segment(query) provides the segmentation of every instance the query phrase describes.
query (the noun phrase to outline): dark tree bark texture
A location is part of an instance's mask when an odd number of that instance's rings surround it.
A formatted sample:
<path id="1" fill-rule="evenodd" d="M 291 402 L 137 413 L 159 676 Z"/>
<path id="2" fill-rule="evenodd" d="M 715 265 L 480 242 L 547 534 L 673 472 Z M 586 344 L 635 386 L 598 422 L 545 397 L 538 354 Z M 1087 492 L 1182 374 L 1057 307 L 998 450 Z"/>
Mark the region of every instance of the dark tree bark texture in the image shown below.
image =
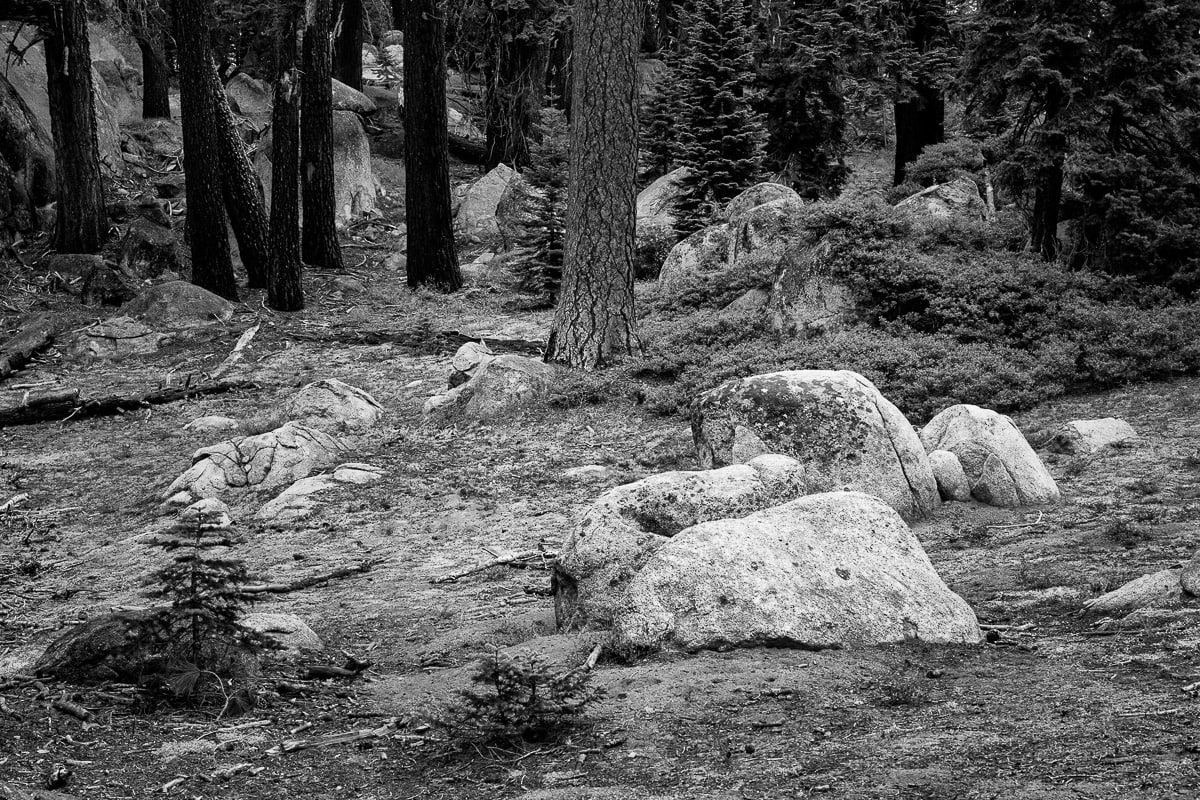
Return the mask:
<path id="1" fill-rule="evenodd" d="M 336 225 L 333 150 L 332 99 L 330 90 L 331 64 L 330 32 L 332 13 L 332 0 L 313 0 L 309 5 L 303 48 L 301 163 L 304 215 L 302 250 L 303 261 L 312 266 L 332 270 L 342 270 L 343 263 Z"/>
<path id="2" fill-rule="evenodd" d="M 106 217 L 99 163 L 92 66 L 85 3 L 81 0 L 64 0 L 51 24 L 45 26 L 45 51 L 49 106 L 59 182 L 56 229 L 56 250 L 66 253 L 96 253 L 102 247 L 106 228 Z"/>
<path id="3" fill-rule="evenodd" d="M 297 39 L 300 11 L 295 2 L 280 3 L 277 15 L 277 61 L 279 72 L 275 85 L 272 120 L 272 202 L 270 220 L 270 257 L 268 274 L 267 307 L 281 311 L 298 311 L 304 307 L 300 250 L 299 208 L 300 134 L 300 98 L 301 94 Z"/>
<path id="4" fill-rule="evenodd" d="M 404 95 L 405 117 L 406 219 L 408 232 L 407 281 L 411 288 L 428 285 L 450 293 L 463 285 L 454 245 L 453 220 L 451 215 L 445 78 L 446 64 L 444 21 L 436 0 L 407 0 L 405 22 Z"/>
<path id="5" fill-rule="evenodd" d="M 899 185 L 905 181 L 907 167 L 927 145 L 942 143 L 945 139 L 945 101 L 943 89 L 936 85 L 929 75 L 917 76 L 912 85 L 907 87 L 909 94 L 894 104 L 896 147 L 894 167 L 894 184 Z M 948 35 L 947 9 L 946 0 L 906 0 L 898 5 L 907 18 L 907 39 L 917 52 L 924 54 L 939 46 Z"/>
<path id="6" fill-rule="evenodd" d="M 165 55 L 165 43 L 161 32 L 147 31 L 136 38 L 142 56 L 143 68 L 143 119 L 170 119 L 171 113 L 169 100 L 170 74 Z"/>
<path id="7" fill-rule="evenodd" d="M 555 10 L 553 3 L 540 0 L 525 5 L 519 9 L 509 9 L 504 4 L 492 3 L 490 10 L 490 21 L 495 41 L 488 58 L 486 104 L 486 130 L 488 154 L 485 166 L 489 171 L 502 162 L 522 169 L 530 164 L 530 143 L 546 91 L 546 78 L 551 49 L 543 32 Z"/>
<path id="8" fill-rule="evenodd" d="M 631 353 L 636 345 L 634 308 L 635 208 L 637 159 L 637 60 L 642 14 L 641 0 L 577 0 L 574 12 L 574 70 L 568 200 L 563 284 L 546 358 L 590 370 L 604 365 L 619 355 Z"/>
<path id="9" fill-rule="evenodd" d="M 218 143 L 224 200 L 238 245 L 242 263 L 246 270 L 248 286 L 252 288 L 267 288 L 270 255 L 268 215 L 261 186 L 233 117 L 215 62 L 210 60 L 208 74 L 213 106 L 216 114 L 214 127 Z"/>
<path id="10" fill-rule="evenodd" d="M 362 91 L 362 56 L 364 11 L 361 0 L 342 0 L 340 26 L 336 43 L 335 78 L 357 90 Z"/>
<path id="11" fill-rule="evenodd" d="M 231 300 L 237 300 L 237 288 L 230 255 L 224 202 L 220 138 L 217 130 L 219 118 L 213 84 L 217 82 L 210 46 L 209 4 L 204 0 L 175 0 L 175 38 L 179 63 L 184 147 L 184 167 L 187 178 L 188 200 L 187 229 L 192 258 L 192 283 Z"/>

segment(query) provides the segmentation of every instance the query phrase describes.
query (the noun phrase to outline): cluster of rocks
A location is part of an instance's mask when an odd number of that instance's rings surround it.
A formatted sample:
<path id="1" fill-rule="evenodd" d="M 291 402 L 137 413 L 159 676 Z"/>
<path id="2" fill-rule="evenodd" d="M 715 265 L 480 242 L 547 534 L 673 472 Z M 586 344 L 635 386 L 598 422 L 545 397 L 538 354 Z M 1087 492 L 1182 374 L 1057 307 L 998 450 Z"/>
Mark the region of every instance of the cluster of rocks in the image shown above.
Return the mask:
<path id="1" fill-rule="evenodd" d="M 482 421 L 491 420 L 529 405 L 549 393 L 556 383 L 557 371 L 555 367 L 537 359 L 511 354 L 496 355 L 483 343 L 468 342 L 461 347 L 454 357 L 447 391 L 432 397 L 424 403 L 423 412 L 426 417 L 446 421 L 461 419 Z"/>
<path id="2" fill-rule="evenodd" d="M 629 653 L 668 647 L 690 650 L 727 646 L 780 645 L 819 648 L 916 640 L 939 643 L 978 643 L 981 635 L 972 609 L 944 585 L 906 521 L 927 518 L 944 498 L 1014 506 L 1055 502 L 1059 497 L 1057 485 L 1009 419 L 975 406 L 955 406 L 938 415 L 919 433 L 867 379 L 849 371 L 795 371 L 761 375 L 729 382 L 701 396 L 693 406 L 692 430 L 701 471 L 663 473 L 607 491 L 583 513 L 554 572 L 557 619 L 562 630 L 611 628 L 612 647 Z"/>
<path id="3" fill-rule="evenodd" d="M 313 516 L 319 506 L 314 496 L 340 486 L 359 486 L 377 483 L 385 474 L 380 468 L 367 464 L 341 462 L 349 446 L 343 436 L 366 433 L 377 424 L 383 410 L 369 393 L 335 379 L 325 379 L 307 385 L 284 405 L 281 416 L 289 421 L 272 430 L 259 434 L 235 437 L 195 451 L 191 466 L 162 493 L 165 508 L 188 506 L 202 499 L 226 497 L 241 491 L 283 489 L 257 511 L 256 519 L 267 526 L 291 527 Z M 204 417 L 193 421 L 187 428 L 199 432 L 220 432 L 235 429 L 240 423 L 225 417 Z"/>

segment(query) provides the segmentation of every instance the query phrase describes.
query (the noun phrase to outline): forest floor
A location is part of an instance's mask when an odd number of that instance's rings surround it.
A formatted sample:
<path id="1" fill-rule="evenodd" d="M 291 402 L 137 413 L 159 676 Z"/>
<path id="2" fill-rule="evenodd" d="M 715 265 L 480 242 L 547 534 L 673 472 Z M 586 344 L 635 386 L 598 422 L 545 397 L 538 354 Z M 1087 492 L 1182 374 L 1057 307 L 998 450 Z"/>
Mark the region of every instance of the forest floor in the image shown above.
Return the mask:
<path id="1" fill-rule="evenodd" d="M 346 243 L 356 292 L 326 273 L 307 276 L 308 310 L 292 315 L 272 314 L 248 291 L 233 320 L 215 336 L 114 363 L 75 364 L 55 349 L 0 386 L 0 407 L 18 404 L 29 383 L 98 394 L 142 392 L 216 366 L 248 327 L 262 325 L 238 371 L 259 388 L 120 415 L 0 430 L 0 503 L 21 492 L 28 500 L 0 521 L 0 779 L 35 788 L 54 765 L 69 764 L 75 776 L 63 791 L 88 800 L 159 796 L 194 798 L 777 798 L 1191 798 L 1200 790 L 1198 619 L 1188 609 L 1133 628 L 1102 624 L 1080 612 L 1083 602 L 1130 579 L 1187 560 L 1200 543 L 1200 379 L 1144 385 L 1056 402 L 1015 418 L 1027 433 L 1079 418 L 1122 417 L 1141 433 L 1135 443 L 1089 459 L 1045 456 L 1065 495 L 1055 507 L 1017 511 L 950 503 L 916 531 L 938 571 L 1000 637 L 980 647 L 903 646 L 818 652 L 760 649 L 653 657 L 630 665 L 601 659 L 591 682 L 606 692 L 566 741 L 500 749 L 457 749 L 432 738 L 419 722 L 466 687 L 478 654 L 496 646 L 543 653 L 551 664 L 576 667 L 589 656 L 591 637 L 555 635 L 547 571 L 496 567 L 449 583 L 438 580 L 491 558 L 488 551 L 558 550 L 568 538 L 572 515 L 607 488 L 660 470 L 693 468 L 684 419 L 652 416 L 618 385 L 606 403 L 580 406 L 558 400 L 491 424 L 445 427 L 422 420 L 421 405 L 444 387 L 458 335 L 544 340 L 549 313 L 521 311 L 505 288 L 478 286 L 451 297 L 411 293 L 384 261 L 395 245 L 360 228 Z M 190 464 L 191 453 L 224 437 L 183 430 L 190 420 L 212 413 L 237 418 L 249 433 L 273 427 L 273 410 L 300 387 L 319 378 L 337 378 L 371 392 L 386 414 L 346 459 L 383 466 L 388 476 L 375 486 L 334 490 L 308 525 L 280 531 L 256 525 L 252 514 L 270 495 L 247 493 L 230 502 L 245 541 L 237 550 L 255 573 L 284 581 L 370 560 L 371 571 L 271 598 L 256 610 L 298 613 L 322 636 L 331 654 L 345 649 L 374 663 L 359 681 L 317 683 L 306 697 L 264 696 L 263 706 L 237 718 L 217 719 L 212 709 L 178 709 L 139 714 L 101 688 L 5 683 L 67 626 L 117 606 L 146 604 L 139 582 L 162 555 L 145 542 L 170 521 L 158 508 L 163 489 Z M 24 311 L 47 306 L 79 327 L 96 313 L 68 297 L 13 283 L 5 329 Z M 267 752 L 285 741 L 376 728 L 400 720 L 375 738 L 282 754 Z M 65 692 L 94 712 L 88 724 L 48 707 Z M 563 475 L 572 466 L 608 466 L 603 478 L 585 483 Z M 296 678 L 296 665 L 278 665 L 265 681 Z"/>

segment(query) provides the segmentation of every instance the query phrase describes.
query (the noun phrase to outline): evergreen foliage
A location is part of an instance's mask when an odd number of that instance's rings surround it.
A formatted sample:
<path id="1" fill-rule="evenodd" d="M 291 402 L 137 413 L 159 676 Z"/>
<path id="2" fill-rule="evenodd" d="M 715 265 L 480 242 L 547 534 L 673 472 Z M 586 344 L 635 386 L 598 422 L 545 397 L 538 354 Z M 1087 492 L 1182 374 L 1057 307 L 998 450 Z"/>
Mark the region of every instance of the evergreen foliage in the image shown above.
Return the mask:
<path id="1" fill-rule="evenodd" d="M 682 14 L 683 41 L 678 70 L 679 115 L 676 134 L 679 164 L 693 168 L 689 189 L 679 209 L 680 233 L 701 228 L 713 213 L 746 188 L 762 179 L 765 129 L 755 107 L 754 43 L 747 0 L 693 0 Z"/>
<path id="2" fill-rule="evenodd" d="M 538 139 L 531 148 L 532 165 L 523 175 L 524 181 L 516 190 L 522 193 L 519 203 L 522 208 L 520 230 L 516 237 L 516 249 L 510 261 L 510 267 L 518 278 L 517 288 L 521 293 L 535 296 L 538 306 L 551 307 L 557 301 L 562 275 L 568 171 L 568 126 L 564 114 L 556 109 L 543 109 L 537 131 Z"/>
<path id="3" fill-rule="evenodd" d="M 600 691 L 589 686 L 590 673 L 582 668 L 558 672 L 536 656 L 512 657 L 498 649 L 479 663 L 471 681 L 476 688 L 461 689 L 459 706 L 453 710 L 453 719 L 443 722 L 470 740 L 492 743 L 549 741 L 577 721 L 587 705 L 600 696 Z"/>
<path id="4" fill-rule="evenodd" d="M 172 556 L 170 562 L 153 573 L 147 597 L 168 600 L 170 604 L 155 613 L 149 627 L 160 656 L 165 663 L 172 692 L 179 697 L 193 696 L 204 682 L 205 676 L 226 677 L 238 674 L 241 654 L 271 644 L 237 622 L 257 596 L 246 591 L 250 578 L 243 561 L 227 557 L 228 549 L 236 544 L 227 513 L 184 513 L 179 523 L 152 543 Z"/>

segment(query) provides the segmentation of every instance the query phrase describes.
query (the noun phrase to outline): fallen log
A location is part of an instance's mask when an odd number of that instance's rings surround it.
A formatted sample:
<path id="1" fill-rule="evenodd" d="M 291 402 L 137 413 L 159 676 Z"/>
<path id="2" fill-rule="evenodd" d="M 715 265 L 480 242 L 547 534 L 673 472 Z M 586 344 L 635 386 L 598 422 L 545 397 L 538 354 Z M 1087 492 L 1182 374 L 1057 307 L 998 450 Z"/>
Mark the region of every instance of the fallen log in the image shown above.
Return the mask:
<path id="1" fill-rule="evenodd" d="M 354 331 L 350 330 L 338 330 L 320 334 L 292 333 L 288 335 L 295 340 L 342 344 L 354 346 L 375 346 L 388 343 L 415 355 L 453 354 L 463 343 L 484 341 L 494 353 L 513 353 L 539 357 L 545 352 L 546 342 L 532 340 L 496 338 L 465 334 L 457 331 L 395 330 Z"/>
<path id="2" fill-rule="evenodd" d="M 24 322 L 17 333 L 0 346 L 0 380 L 5 379 L 25 366 L 34 355 L 49 347 L 53 341 L 55 330 L 48 315 L 38 314 Z"/>
<path id="3" fill-rule="evenodd" d="M 258 388 L 252 380 L 221 380 L 174 387 L 133 395 L 113 395 L 95 398 L 82 397 L 77 389 L 27 398 L 19 405 L 0 409 L 0 428 L 49 422 L 58 422 L 93 417 L 114 415 L 207 395 L 219 394 L 241 389 Z"/>
<path id="4" fill-rule="evenodd" d="M 485 143 L 476 141 L 460 135 L 450 134 L 448 138 L 448 149 L 451 154 L 466 162 L 479 165 L 485 164 L 487 155 L 487 148 Z"/>
<path id="5" fill-rule="evenodd" d="M 304 589 L 333 580 L 357 574 L 369 572 L 379 562 L 371 561 L 365 561 L 355 565 L 338 568 L 329 572 L 303 578 L 287 583 L 273 583 L 249 585 L 242 588 L 242 592 L 252 594 L 284 594 Z"/>

